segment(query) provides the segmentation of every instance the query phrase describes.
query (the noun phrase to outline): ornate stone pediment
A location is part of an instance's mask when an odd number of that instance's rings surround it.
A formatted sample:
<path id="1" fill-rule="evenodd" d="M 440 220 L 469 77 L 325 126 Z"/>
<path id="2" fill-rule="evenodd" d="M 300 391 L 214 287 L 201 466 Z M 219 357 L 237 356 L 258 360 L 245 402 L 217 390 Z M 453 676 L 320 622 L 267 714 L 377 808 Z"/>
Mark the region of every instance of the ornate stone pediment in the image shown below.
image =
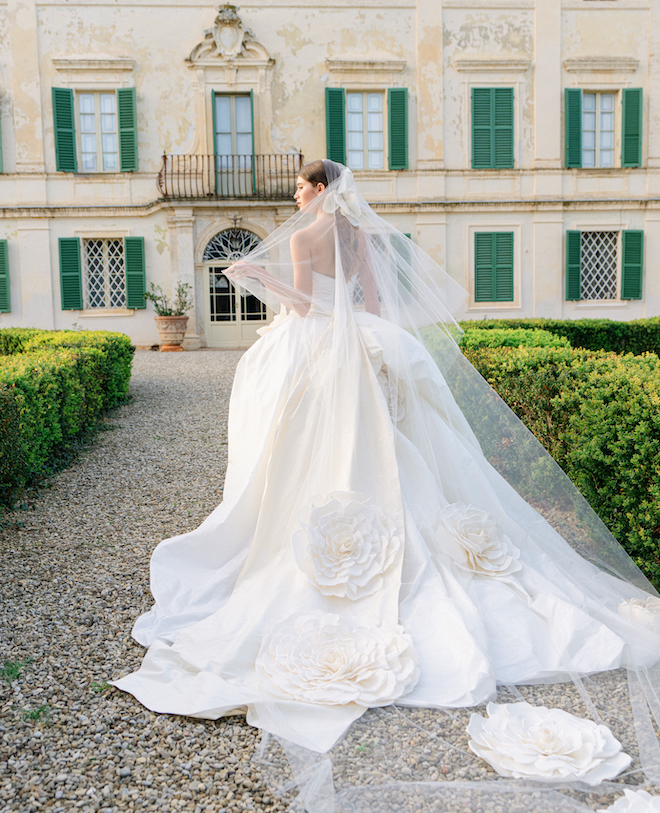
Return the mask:
<path id="1" fill-rule="evenodd" d="M 198 63 L 234 64 L 246 61 L 253 63 L 264 62 L 268 64 L 273 62 L 265 48 L 255 40 L 252 32 L 244 27 L 241 19 L 237 12 L 239 7 L 228 4 L 216 6 L 217 13 L 213 27 L 204 31 L 205 39 L 197 44 L 188 58 L 187 62 Z"/>

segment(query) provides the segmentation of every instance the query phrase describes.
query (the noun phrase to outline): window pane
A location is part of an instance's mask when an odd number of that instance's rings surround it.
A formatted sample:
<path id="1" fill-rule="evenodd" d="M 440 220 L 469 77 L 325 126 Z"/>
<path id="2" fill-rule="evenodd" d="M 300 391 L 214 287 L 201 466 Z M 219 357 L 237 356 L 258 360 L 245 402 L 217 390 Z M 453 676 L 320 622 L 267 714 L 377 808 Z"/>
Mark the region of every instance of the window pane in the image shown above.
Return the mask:
<path id="1" fill-rule="evenodd" d="M 117 136 L 114 134 L 102 134 L 102 149 L 104 153 L 110 153 L 117 152 Z"/>
<path id="2" fill-rule="evenodd" d="M 88 113 L 92 114 L 95 112 L 94 107 L 94 94 L 79 94 L 79 109 L 81 114 Z"/>
<path id="3" fill-rule="evenodd" d="M 236 136 L 237 152 L 238 155 L 252 155 L 252 138 L 251 133 L 247 134 L 239 134 Z"/>
<path id="4" fill-rule="evenodd" d="M 600 165 L 603 167 L 614 167 L 614 152 L 610 150 L 602 150 L 600 156 Z"/>
<path id="5" fill-rule="evenodd" d="M 383 152 L 369 151 L 369 169 L 383 169 Z"/>
<path id="6" fill-rule="evenodd" d="M 348 151 L 348 164 L 349 168 L 354 169 L 363 169 L 363 152 Z"/>
<path id="7" fill-rule="evenodd" d="M 100 105 L 101 113 L 114 114 L 116 109 L 115 107 L 116 101 L 116 97 L 114 93 L 109 94 L 100 94 Z"/>
<path id="8" fill-rule="evenodd" d="M 110 133 L 116 132 L 116 115 L 104 114 L 101 117 L 101 132 Z"/>
<path id="9" fill-rule="evenodd" d="M 251 108 L 251 102 L 250 97 L 244 96 L 236 96 L 235 100 L 236 126 L 237 133 L 252 133 Z"/>
<path id="10" fill-rule="evenodd" d="M 380 113 L 368 113 L 368 129 L 371 131 L 382 131 L 383 127 L 382 114 Z"/>
<path id="11" fill-rule="evenodd" d="M 583 130 L 595 130 L 596 126 L 596 117 L 595 113 L 583 112 Z"/>
<path id="12" fill-rule="evenodd" d="M 605 132 L 601 131 L 600 146 L 607 149 L 613 149 L 614 145 L 614 132 L 610 131 Z"/>
<path id="13" fill-rule="evenodd" d="M 614 113 L 601 113 L 600 124 L 601 130 L 614 130 Z"/>
<path id="14" fill-rule="evenodd" d="M 216 95 L 215 99 L 216 109 L 216 132 L 221 133 L 231 133 L 231 118 L 230 97 L 226 96 Z"/>
<path id="15" fill-rule="evenodd" d="M 82 167 L 84 171 L 96 171 L 97 168 L 96 153 L 89 153 L 83 152 L 82 157 Z"/>
<path id="16" fill-rule="evenodd" d="M 95 135 L 91 134 L 81 134 L 81 147 L 83 153 L 92 153 L 96 154 L 96 139 Z"/>
<path id="17" fill-rule="evenodd" d="M 582 100 L 582 107 L 583 111 L 595 111 L 596 107 L 596 93 L 583 93 Z"/>
<path id="18" fill-rule="evenodd" d="M 353 131 L 357 130 L 361 132 L 363 129 L 363 114 L 359 113 L 348 113 L 348 129 Z"/>
<path id="19" fill-rule="evenodd" d="M 581 297 L 585 300 L 600 300 L 615 299 L 617 294 L 617 256 L 618 232 L 582 232 L 581 255 L 580 269 L 581 273 Z"/>
<path id="20" fill-rule="evenodd" d="M 231 134 L 216 134 L 216 150 L 218 155 L 232 155 L 232 145 Z"/>
<path id="21" fill-rule="evenodd" d="M 382 94 L 368 94 L 368 111 L 373 112 L 381 112 L 383 108 L 383 103 Z"/>
<path id="22" fill-rule="evenodd" d="M 94 115 L 85 114 L 80 116 L 80 124 L 82 133 L 95 133 L 95 119 Z"/>
<path id="23" fill-rule="evenodd" d="M 362 93 L 348 93 L 347 96 L 347 107 L 348 111 L 362 111 Z"/>
<path id="24" fill-rule="evenodd" d="M 601 98 L 601 111 L 614 111 L 614 94 L 600 94 Z"/>
<path id="25" fill-rule="evenodd" d="M 383 132 L 369 132 L 368 137 L 368 146 L 369 150 L 383 150 Z"/>
<path id="26" fill-rule="evenodd" d="M 349 150 L 361 150 L 363 145 L 363 134 L 361 130 L 356 132 L 352 131 L 348 131 L 348 146 Z"/>
<path id="27" fill-rule="evenodd" d="M 118 171 L 118 157 L 117 153 L 103 153 L 103 160 L 104 170 L 109 171 Z"/>

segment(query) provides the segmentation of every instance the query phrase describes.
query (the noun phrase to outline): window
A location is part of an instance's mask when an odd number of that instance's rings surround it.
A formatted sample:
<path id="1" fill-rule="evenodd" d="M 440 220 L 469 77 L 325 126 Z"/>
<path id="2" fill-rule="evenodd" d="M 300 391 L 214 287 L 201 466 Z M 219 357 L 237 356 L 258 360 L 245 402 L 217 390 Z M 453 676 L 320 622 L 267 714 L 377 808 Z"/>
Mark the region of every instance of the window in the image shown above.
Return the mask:
<path id="1" fill-rule="evenodd" d="M 634 167 L 642 166 L 642 89 L 625 89 L 620 92 L 606 91 L 588 91 L 569 87 L 565 92 L 565 165 L 569 168 L 593 168 Z M 617 132 L 617 117 L 620 108 L 620 138 L 621 142 L 620 163 L 618 163 L 616 146 Z"/>
<path id="2" fill-rule="evenodd" d="M 368 169 L 382 169 L 384 165 L 383 114 L 383 94 L 367 92 L 348 92 L 346 96 L 347 111 L 348 167 L 355 170 Z"/>
<path id="3" fill-rule="evenodd" d="M 81 91 L 76 93 L 70 88 L 52 88 L 53 117 L 54 121 L 56 165 L 57 171 L 70 172 L 101 172 L 134 171 L 138 169 L 137 139 L 137 120 L 135 88 L 122 88 L 110 92 Z"/>
<path id="4" fill-rule="evenodd" d="M 406 88 L 388 88 L 386 103 L 384 92 L 366 91 L 347 91 L 342 88 L 326 88 L 326 127 L 327 157 L 356 170 L 383 169 L 386 161 L 385 146 L 387 141 L 387 165 L 390 170 L 408 169 L 408 97 Z"/>
<path id="5" fill-rule="evenodd" d="M 641 299 L 642 295 L 643 259 L 643 231 L 627 230 L 621 232 L 614 230 L 567 232 L 566 256 L 566 300 L 603 301 Z"/>
<path id="6" fill-rule="evenodd" d="M 123 239 L 83 239 L 84 278 L 84 307 L 89 309 L 94 308 L 126 308 L 126 288 L 125 281 Z"/>
<path id="7" fill-rule="evenodd" d="M 582 94 L 582 167 L 614 167 L 614 107 L 615 93 L 586 93 Z"/>
<path id="8" fill-rule="evenodd" d="M 82 238 L 59 238 L 60 280 L 62 310 L 103 309 L 142 309 L 146 307 L 144 295 L 146 287 L 144 237 Z"/>
<path id="9" fill-rule="evenodd" d="M 475 237 L 475 261 L 474 292 L 475 302 L 512 302 L 514 298 L 514 252 L 514 232 L 476 232 Z"/>
<path id="10" fill-rule="evenodd" d="M 502 87 L 490 88 L 476 88 L 472 89 L 471 100 L 472 124 L 472 169 L 501 169 L 514 167 L 514 97 L 513 88 Z"/>
<path id="11" fill-rule="evenodd" d="M 81 165 L 82 171 L 119 171 L 118 130 L 115 93 L 94 93 L 86 92 L 77 94 Z"/>
<path id="12" fill-rule="evenodd" d="M 209 296 L 209 314 L 211 323 L 235 322 L 240 321 L 259 322 L 267 319 L 266 305 L 257 298 L 248 293 L 238 294 L 234 286 L 224 273 L 224 269 L 253 250 L 261 241 L 257 235 L 245 229 L 228 229 L 215 235 L 206 246 L 203 257 L 204 261 L 214 263 L 208 266 Z"/>
<path id="13" fill-rule="evenodd" d="M 8 253 L 8 241 L 5 239 L 0 239 L 0 313 L 6 313 L 11 311 L 10 280 L 9 276 Z"/>

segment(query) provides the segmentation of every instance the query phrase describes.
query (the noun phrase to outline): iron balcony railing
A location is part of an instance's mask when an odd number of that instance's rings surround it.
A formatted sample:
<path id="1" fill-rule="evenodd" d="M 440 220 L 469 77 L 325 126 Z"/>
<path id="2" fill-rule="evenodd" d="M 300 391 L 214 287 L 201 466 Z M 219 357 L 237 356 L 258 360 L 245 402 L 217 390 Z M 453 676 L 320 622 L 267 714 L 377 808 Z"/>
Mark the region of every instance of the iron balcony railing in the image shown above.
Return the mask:
<path id="1" fill-rule="evenodd" d="M 164 154 L 157 181 L 161 195 L 165 198 L 178 199 L 233 198 L 274 199 L 290 198 L 295 192 L 298 173 L 303 164 L 302 154 L 258 155 L 180 155 Z"/>

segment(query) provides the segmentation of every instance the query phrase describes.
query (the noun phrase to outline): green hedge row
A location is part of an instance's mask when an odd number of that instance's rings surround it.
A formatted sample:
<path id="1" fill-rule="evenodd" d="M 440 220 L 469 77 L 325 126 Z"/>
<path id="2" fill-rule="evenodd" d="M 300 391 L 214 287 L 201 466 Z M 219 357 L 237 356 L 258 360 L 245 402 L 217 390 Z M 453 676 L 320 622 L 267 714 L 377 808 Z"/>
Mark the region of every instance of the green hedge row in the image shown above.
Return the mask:
<path id="1" fill-rule="evenodd" d="M 123 334 L 103 331 L 46 331 L 7 329 L 0 331 L 0 347 L 5 351 L 0 357 L 0 504 L 11 504 L 23 488 L 47 472 L 55 454 L 68 447 L 81 432 L 95 424 L 104 411 L 119 404 L 126 398 L 131 372 L 133 348 L 129 338 Z"/>
<path id="2" fill-rule="evenodd" d="M 570 342 L 564 337 L 556 335 L 548 331 L 538 329 L 510 328 L 496 328 L 488 330 L 467 329 L 460 341 L 460 346 L 464 351 L 480 347 L 571 347 Z"/>
<path id="3" fill-rule="evenodd" d="M 466 351 L 466 356 L 535 435 L 578 487 L 593 508 L 655 586 L 660 588 L 660 359 L 652 354 L 635 356 L 561 348 L 477 348 Z"/>
<path id="4" fill-rule="evenodd" d="M 638 355 L 649 351 L 660 355 L 660 317 L 623 322 L 605 319 L 556 320 L 552 319 L 497 319 L 467 320 L 460 323 L 465 331 L 503 329 L 540 329 L 566 338 L 573 347 L 594 350 L 603 350 L 618 353 L 631 353 Z"/>

